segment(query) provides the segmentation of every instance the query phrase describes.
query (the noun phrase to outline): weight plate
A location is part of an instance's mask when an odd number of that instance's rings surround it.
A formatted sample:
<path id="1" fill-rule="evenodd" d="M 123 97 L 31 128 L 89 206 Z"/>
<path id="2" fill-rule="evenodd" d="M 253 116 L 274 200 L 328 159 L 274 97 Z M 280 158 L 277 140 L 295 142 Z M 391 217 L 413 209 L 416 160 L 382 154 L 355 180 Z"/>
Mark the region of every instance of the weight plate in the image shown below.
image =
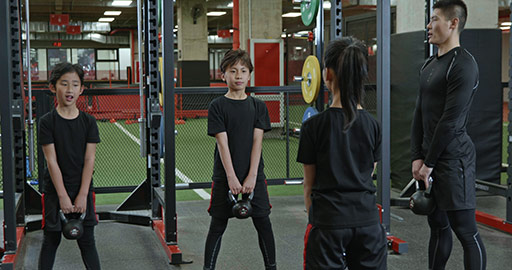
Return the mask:
<path id="1" fill-rule="evenodd" d="M 303 123 L 311 117 L 317 114 L 318 114 L 318 112 L 315 107 L 308 107 L 305 111 L 305 112 L 303 116 L 302 123 Z"/>
<path id="2" fill-rule="evenodd" d="M 157 18 L 158 18 L 157 22 L 159 27 L 161 27 L 162 19 L 161 20 L 162 12 L 162 1 L 164 0 L 156 0 L 158 1 L 157 4 L 157 11 L 158 15 Z"/>
<path id="3" fill-rule="evenodd" d="M 319 0 L 303 0 L 301 3 L 301 17 L 303 22 L 305 26 L 309 26 L 316 18 L 317 12 L 318 14 L 319 4 Z"/>
<path id="4" fill-rule="evenodd" d="M 309 104 L 315 101 L 318 96 L 320 87 L 321 79 L 321 71 L 318 59 L 317 60 L 316 56 L 311 55 L 306 58 L 303 66 L 302 73 L 302 77 L 303 79 L 301 83 L 302 94 L 305 102 Z"/>

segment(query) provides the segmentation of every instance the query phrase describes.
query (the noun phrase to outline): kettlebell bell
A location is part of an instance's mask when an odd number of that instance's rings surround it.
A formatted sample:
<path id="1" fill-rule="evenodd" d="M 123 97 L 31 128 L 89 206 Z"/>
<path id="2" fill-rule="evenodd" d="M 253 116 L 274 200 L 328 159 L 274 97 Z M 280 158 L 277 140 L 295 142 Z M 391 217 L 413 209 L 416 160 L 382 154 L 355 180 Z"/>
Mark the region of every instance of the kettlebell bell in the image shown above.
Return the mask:
<path id="1" fill-rule="evenodd" d="M 79 218 L 80 219 L 70 219 L 68 220 L 62 211 L 60 209 L 59 213 L 62 223 L 62 232 L 65 238 L 72 240 L 75 240 L 80 238 L 83 234 L 83 222 L 85 218 L 86 214 L 86 212 L 82 213 Z"/>
<path id="2" fill-rule="evenodd" d="M 432 180 L 429 178 L 430 183 L 429 187 L 425 190 L 420 190 L 418 182 L 416 182 L 416 192 L 414 192 L 410 198 L 409 203 L 409 207 L 415 214 L 420 215 L 430 215 L 435 210 L 436 206 L 435 202 L 431 195 L 432 184 Z"/>
<path id="3" fill-rule="evenodd" d="M 231 191 L 229 189 L 228 196 L 230 200 L 230 201 L 235 204 L 232 206 L 232 212 L 235 217 L 239 219 L 244 219 L 250 217 L 252 213 L 252 206 L 250 202 L 254 196 L 254 192 L 253 192 L 245 199 L 244 199 L 242 194 L 242 200 L 237 200 Z"/>

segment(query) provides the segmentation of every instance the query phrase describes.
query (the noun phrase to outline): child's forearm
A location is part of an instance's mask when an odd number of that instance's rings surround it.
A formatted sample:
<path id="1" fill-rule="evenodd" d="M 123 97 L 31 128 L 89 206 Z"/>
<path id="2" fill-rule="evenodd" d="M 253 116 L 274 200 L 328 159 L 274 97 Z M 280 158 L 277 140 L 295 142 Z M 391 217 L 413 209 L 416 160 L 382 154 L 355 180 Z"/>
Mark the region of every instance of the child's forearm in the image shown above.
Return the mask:
<path id="1" fill-rule="evenodd" d="M 50 174 L 51 180 L 54 186 L 56 191 L 59 198 L 67 197 L 68 195 L 63 182 L 63 179 L 61 171 L 56 161 L 49 161 L 47 160 L 48 169 Z"/>
<path id="2" fill-rule="evenodd" d="M 47 145 L 43 145 L 42 149 L 46 160 L 50 177 L 59 198 L 62 198 L 68 196 L 67 192 L 64 186 L 63 180 L 62 173 L 58 164 L 54 144 L 49 144 Z"/>
<path id="3" fill-rule="evenodd" d="M 92 175 L 93 173 L 95 160 L 96 144 L 94 144 L 88 143 L 87 145 L 85 157 L 84 162 L 84 166 L 82 172 L 81 184 L 79 192 L 79 195 L 83 195 L 85 196 L 88 194 L 90 186 L 92 179 Z"/>
<path id="4" fill-rule="evenodd" d="M 303 182 L 304 190 L 304 199 L 305 207 L 308 213 L 312 202 L 311 201 L 312 186 L 313 186 L 315 179 L 316 169 L 316 165 L 314 164 L 304 164 L 304 184 Z"/>
<path id="5" fill-rule="evenodd" d="M 255 128 L 253 134 L 253 144 L 251 154 L 250 165 L 249 176 L 257 177 L 258 169 L 261 156 L 262 148 L 263 130 L 261 129 Z"/>
<path id="6" fill-rule="evenodd" d="M 234 168 L 233 166 L 228 144 L 227 134 L 226 132 L 222 132 L 217 134 L 216 134 L 215 138 L 216 136 L 217 145 L 220 157 L 225 171 L 228 178 L 228 181 L 231 177 L 235 176 Z"/>

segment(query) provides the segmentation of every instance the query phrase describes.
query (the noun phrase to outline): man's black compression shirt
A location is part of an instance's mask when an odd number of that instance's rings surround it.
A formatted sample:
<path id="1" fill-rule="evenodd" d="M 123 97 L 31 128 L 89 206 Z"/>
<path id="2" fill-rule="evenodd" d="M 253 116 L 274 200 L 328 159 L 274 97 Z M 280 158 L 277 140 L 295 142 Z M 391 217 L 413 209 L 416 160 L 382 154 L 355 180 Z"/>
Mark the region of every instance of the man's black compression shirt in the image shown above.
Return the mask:
<path id="1" fill-rule="evenodd" d="M 468 154 L 474 146 L 466 132 L 466 125 L 471 104 L 478 85 L 478 66 L 472 55 L 465 48 L 457 47 L 441 56 L 433 56 L 427 60 L 421 70 L 420 77 L 420 90 L 416 105 L 412 127 L 411 140 L 412 160 L 422 159 L 427 167 L 434 167 L 438 159 L 458 159 Z"/>

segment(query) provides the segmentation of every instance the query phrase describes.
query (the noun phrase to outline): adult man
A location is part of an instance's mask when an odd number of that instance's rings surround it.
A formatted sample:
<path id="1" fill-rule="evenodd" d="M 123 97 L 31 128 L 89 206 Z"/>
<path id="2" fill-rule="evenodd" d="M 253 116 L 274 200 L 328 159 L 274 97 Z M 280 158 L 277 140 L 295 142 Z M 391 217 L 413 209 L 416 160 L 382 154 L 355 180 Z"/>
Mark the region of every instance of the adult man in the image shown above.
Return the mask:
<path id="1" fill-rule="evenodd" d="M 475 215 L 475 148 L 466 131 L 466 125 L 471 104 L 478 85 L 478 66 L 472 55 L 466 50 L 460 47 L 460 34 L 464 27 L 467 16 L 467 7 L 462 0 L 441 0 L 434 4 L 430 23 L 427 26 L 429 43 L 436 45 L 438 49 L 437 54 L 429 58 L 421 69 L 420 80 L 420 91 L 417 101 L 411 134 L 412 166 L 413 177 L 417 180 L 422 181 L 428 188 L 430 175 L 434 179 L 432 188 L 437 208 L 427 219 L 431 230 L 429 246 L 429 269 L 444 269 L 452 248 L 452 228 L 463 247 L 465 269 L 486 269 L 486 252 L 476 226 Z"/>

